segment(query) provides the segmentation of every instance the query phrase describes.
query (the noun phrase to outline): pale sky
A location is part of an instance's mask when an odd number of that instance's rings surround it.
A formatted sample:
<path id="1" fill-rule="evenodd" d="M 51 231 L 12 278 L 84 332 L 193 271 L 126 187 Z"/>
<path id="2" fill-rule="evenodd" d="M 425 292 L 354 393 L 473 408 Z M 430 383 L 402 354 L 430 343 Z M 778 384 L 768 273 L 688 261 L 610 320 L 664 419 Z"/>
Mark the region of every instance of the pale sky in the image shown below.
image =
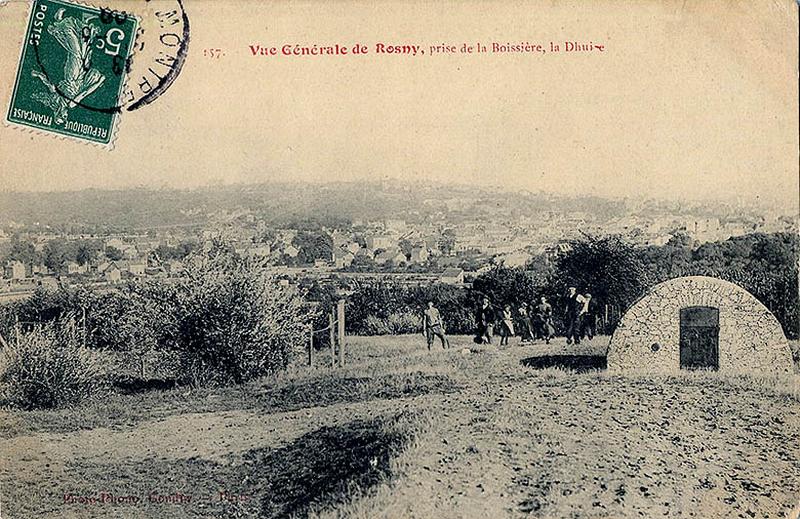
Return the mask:
<path id="1" fill-rule="evenodd" d="M 9 127 L 0 127 L 0 186 L 12 190 L 61 190 L 139 186 L 191 187 L 209 184 L 297 180 L 312 181 L 392 178 L 514 187 L 568 194 L 704 199 L 758 198 L 794 212 L 798 207 L 797 4 L 791 0 L 768 2 L 665 2 L 382 2 L 278 2 L 185 0 L 192 31 L 187 65 L 170 89 L 151 105 L 122 115 L 113 151 Z M 566 40 L 602 43 L 604 53 L 427 55 L 417 57 L 374 54 L 375 43 L 422 45 L 505 42 L 560 43 Z M 27 4 L 12 0 L 0 9 L 0 104 L 6 114 L 27 16 Z M 252 57 L 248 44 L 367 44 L 371 54 L 358 57 Z M 226 56 L 216 61 L 202 56 L 205 48 L 223 48 Z M 123 8 L 138 0 L 115 0 Z"/>

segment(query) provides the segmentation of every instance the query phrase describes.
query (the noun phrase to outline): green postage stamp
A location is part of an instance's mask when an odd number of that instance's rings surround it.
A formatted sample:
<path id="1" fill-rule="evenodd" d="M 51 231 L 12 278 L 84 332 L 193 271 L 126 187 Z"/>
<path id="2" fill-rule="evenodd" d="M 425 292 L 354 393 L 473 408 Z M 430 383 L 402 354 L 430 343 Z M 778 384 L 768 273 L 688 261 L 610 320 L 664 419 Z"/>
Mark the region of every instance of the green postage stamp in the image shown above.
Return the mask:
<path id="1" fill-rule="evenodd" d="M 130 62 L 137 25 L 136 18 L 121 12 L 107 10 L 59 0 L 34 0 L 23 44 L 13 93 L 7 116 L 7 122 L 104 145 L 111 143 L 120 109 L 121 96 Z"/>

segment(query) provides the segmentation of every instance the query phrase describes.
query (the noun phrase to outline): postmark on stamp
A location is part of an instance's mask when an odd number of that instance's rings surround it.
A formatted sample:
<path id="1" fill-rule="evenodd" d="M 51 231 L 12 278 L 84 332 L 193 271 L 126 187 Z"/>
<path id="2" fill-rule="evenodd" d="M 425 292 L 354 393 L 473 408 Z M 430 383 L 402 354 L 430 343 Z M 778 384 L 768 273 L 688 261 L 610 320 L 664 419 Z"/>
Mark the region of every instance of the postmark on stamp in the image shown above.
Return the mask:
<path id="1" fill-rule="evenodd" d="M 123 12 L 97 8 L 62 0 L 34 0 L 22 49 L 13 93 L 7 115 L 7 122 L 107 146 L 112 140 L 127 72 L 129 71 L 138 22 L 136 18 Z"/>

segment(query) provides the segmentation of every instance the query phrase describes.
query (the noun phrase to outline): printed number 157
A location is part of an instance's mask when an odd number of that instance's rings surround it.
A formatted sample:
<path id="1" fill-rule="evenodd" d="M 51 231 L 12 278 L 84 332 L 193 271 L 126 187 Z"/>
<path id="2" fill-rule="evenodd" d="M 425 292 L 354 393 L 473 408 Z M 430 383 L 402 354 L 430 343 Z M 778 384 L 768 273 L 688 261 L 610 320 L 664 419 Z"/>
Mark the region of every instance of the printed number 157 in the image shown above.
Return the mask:
<path id="1" fill-rule="evenodd" d="M 203 56 L 209 58 L 214 59 L 218 59 L 224 56 L 225 54 L 223 50 L 219 48 L 208 48 L 203 50 Z"/>

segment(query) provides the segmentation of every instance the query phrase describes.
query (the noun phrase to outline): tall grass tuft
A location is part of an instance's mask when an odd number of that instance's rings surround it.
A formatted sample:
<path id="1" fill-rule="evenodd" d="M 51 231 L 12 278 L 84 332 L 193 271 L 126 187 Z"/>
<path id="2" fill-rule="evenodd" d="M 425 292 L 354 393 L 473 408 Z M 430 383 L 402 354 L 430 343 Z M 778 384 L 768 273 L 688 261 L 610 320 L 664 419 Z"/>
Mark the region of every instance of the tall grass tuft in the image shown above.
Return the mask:
<path id="1" fill-rule="evenodd" d="M 21 336 L 18 342 L 9 345 L 0 352 L 0 398 L 8 405 L 28 410 L 65 407 L 79 402 L 102 389 L 106 385 L 107 359 L 103 353 L 85 347 L 80 344 L 74 319 L 67 319 L 37 327 Z"/>

